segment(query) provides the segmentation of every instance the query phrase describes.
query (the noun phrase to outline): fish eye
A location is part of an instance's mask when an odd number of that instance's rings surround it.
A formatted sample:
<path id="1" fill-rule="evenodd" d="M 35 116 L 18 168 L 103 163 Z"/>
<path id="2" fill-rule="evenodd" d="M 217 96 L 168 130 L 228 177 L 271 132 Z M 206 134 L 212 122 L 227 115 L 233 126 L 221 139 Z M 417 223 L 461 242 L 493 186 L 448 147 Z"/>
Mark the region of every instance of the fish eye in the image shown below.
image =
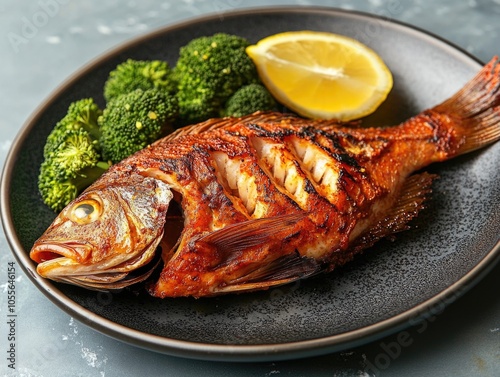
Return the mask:
<path id="1" fill-rule="evenodd" d="M 91 199 L 87 199 L 87 200 L 77 203 L 72 207 L 69 216 L 71 220 L 79 224 L 85 224 L 90 223 L 96 220 L 100 217 L 101 213 L 101 204 L 97 200 Z"/>
<path id="2" fill-rule="evenodd" d="M 84 218 L 92 214 L 93 211 L 94 213 L 94 206 L 91 205 L 87 203 L 82 203 L 84 204 L 81 204 L 74 209 L 74 215 L 78 218 Z"/>

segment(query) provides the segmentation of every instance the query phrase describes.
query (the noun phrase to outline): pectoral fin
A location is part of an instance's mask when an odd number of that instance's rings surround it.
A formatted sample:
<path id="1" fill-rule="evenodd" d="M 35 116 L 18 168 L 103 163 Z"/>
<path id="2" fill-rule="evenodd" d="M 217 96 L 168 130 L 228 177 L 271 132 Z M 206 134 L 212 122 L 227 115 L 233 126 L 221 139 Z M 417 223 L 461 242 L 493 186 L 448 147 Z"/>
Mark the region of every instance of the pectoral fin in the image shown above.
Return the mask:
<path id="1" fill-rule="evenodd" d="M 306 217 L 307 213 L 299 213 L 266 218 L 251 220 L 229 226 L 211 233 L 199 239 L 198 242 L 208 243 L 217 248 L 218 253 L 225 256 L 218 266 L 227 264 L 241 256 L 244 252 L 260 245 L 275 245 L 284 238 L 292 234 L 296 223 Z M 218 293 L 238 292 L 261 289 L 284 284 L 309 276 L 319 271 L 319 264 L 312 259 L 300 256 L 297 252 L 273 258 L 273 253 L 270 253 L 268 258 L 258 262 L 242 276 L 230 281 L 225 285 L 216 289 Z"/>
<path id="2" fill-rule="evenodd" d="M 261 289 L 290 283 L 297 280 L 305 278 L 318 273 L 321 269 L 320 264 L 311 258 L 300 256 L 297 252 L 282 256 L 254 270 L 248 274 L 232 281 L 227 285 L 218 289 L 218 292 L 237 292 Z"/>
<path id="3" fill-rule="evenodd" d="M 298 221 L 306 217 L 307 213 L 297 213 L 266 218 L 255 219 L 230 225 L 216 231 L 210 233 L 198 239 L 198 242 L 204 242 L 214 245 L 221 253 L 238 253 L 250 248 L 276 240 L 277 235 L 285 236 L 292 232 L 295 225 Z"/>

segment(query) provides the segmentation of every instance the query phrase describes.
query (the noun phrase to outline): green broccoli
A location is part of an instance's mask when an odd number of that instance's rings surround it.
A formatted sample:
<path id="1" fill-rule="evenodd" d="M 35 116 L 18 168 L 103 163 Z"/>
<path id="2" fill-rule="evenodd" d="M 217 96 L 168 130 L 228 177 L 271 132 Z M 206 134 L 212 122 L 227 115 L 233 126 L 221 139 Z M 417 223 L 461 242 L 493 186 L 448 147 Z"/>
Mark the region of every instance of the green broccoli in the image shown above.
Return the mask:
<path id="1" fill-rule="evenodd" d="M 48 136 L 43 151 L 44 160 L 41 165 L 38 180 L 38 188 L 44 202 L 55 211 L 59 211 L 72 200 L 85 188 L 102 174 L 110 165 L 106 162 L 101 160 L 100 149 L 98 142 L 100 132 L 97 119 L 101 116 L 102 111 L 92 98 L 86 98 L 71 103 L 66 114 L 54 127 Z"/>
<path id="2" fill-rule="evenodd" d="M 104 96 L 107 102 L 123 94 L 126 94 L 137 89 L 147 90 L 154 89 L 164 90 L 169 93 L 176 92 L 176 82 L 174 81 L 172 71 L 167 62 L 158 60 L 144 61 L 129 59 L 120 64 L 110 73 L 108 78 L 104 85 Z"/>
<path id="3" fill-rule="evenodd" d="M 266 88 L 262 85 L 258 84 L 249 84 L 238 89 L 229 99 L 226 103 L 224 111 L 222 115 L 227 116 L 239 117 L 259 111 L 264 111 L 276 109 L 276 101 Z"/>
<path id="4" fill-rule="evenodd" d="M 61 143 L 61 137 L 65 138 L 65 132 L 68 130 L 75 130 L 82 129 L 89 133 L 92 138 L 98 140 L 100 133 L 97 121 L 98 117 L 102 114 L 102 111 L 92 98 L 85 98 L 71 103 L 67 110 L 67 114 L 57 123 L 48 136 L 44 148 L 44 158 L 52 151 L 58 147 Z"/>
<path id="5" fill-rule="evenodd" d="M 260 82 L 255 65 L 244 49 L 250 44 L 246 39 L 238 36 L 221 33 L 195 38 L 180 49 L 179 58 L 174 69 L 174 73 L 178 86 L 177 85 L 181 124 L 188 124 L 198 122 L 211 117 L 219 116 L 224 107 L 225 102 L 243 85 Z"/>
<path id="6" fill-rule="evenodd" d="M 118 162 L 150 144 L 172 130 L 172 126 L 178 115 L 178 106 L 176 97 L 165 92 L 154 89 L 144 90 L 138 89 L 127 94 L 122 95 L 109 102 L 102 115 L 99 119 L 101 134 L 99 141 L 104 158 L 113 162 Z"/>
<path id="7" fill-rule="evenodd" d="M 60 211 L 82 191 L 106 171 L 110 167 L 109 163 L 102 161 L 97 140 L 92 138 L 89 132 L 81 128 L 79 129 L 69 129 L 61 132 L 58 138 L 58 145 L 51 141 L 51 149 L 47 154 L 41 165 L 38 180 L 38 185 L 39 191 L 45 204 L 55 211 Z"/>

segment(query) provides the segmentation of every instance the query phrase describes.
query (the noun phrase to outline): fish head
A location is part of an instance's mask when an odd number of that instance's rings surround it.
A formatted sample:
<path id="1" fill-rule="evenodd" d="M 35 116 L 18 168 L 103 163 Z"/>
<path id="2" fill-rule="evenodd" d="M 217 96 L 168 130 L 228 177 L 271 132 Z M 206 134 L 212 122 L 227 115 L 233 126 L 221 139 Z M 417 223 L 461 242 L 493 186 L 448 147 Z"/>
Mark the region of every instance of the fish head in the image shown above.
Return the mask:
<path id="1" fill-rule="evenodd" d="M 102 290 L 122 288 L 147 278 L 152 271 L 151 264 L 154 258 L 156 249 L 163 235 L 166 213 L 173 196 L 169 186 L 158 179 L 136 175 L 118 182 L 95 184 L 90 187 L 80 196 L 65 207 L 45 232 L 35 243 L 30 253 L 31 259 L 38 263 L 36 272 L 43 277 L 88 288 Z"/>

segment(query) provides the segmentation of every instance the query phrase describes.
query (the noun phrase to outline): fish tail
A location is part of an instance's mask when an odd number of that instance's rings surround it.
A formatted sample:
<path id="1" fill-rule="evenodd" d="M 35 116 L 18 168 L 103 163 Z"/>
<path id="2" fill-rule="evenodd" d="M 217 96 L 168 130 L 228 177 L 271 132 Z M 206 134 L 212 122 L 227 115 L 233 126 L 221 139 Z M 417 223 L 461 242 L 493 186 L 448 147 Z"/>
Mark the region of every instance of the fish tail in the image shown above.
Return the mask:
<path id="1" fill-rule="evenodd" d="M 465 86 L 449 99 L 432 109 L 432 112 L 447 115 L 453 123 L 457 133 L 462 139 L 461 143 L 455 151 L 454 155 L 461 155 L 483 147 L 500 139 L 500 59 L 496 56 L 478 72 L 476 76 L 468 82 Z"/>

